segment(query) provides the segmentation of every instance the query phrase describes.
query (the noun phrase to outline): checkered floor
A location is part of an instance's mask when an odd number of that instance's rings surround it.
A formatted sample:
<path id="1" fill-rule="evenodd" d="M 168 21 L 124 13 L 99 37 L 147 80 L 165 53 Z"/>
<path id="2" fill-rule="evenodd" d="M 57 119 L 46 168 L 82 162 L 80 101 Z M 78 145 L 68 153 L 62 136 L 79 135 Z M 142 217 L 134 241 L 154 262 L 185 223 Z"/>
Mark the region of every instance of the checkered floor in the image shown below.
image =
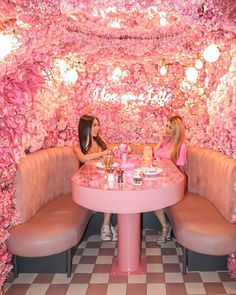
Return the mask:
<path id="1" fill-rule="evenodd" d="M 112 260 L 117 251 L 116 242 L 100 242 L 100 236 L 95 235 L 80 244 L 73 259 L 73 272 L 71 278 L 67 278 L 66 274 L 21 274 L 15 280 L 10 276 L 4 287 L 4 291 L 6 295 L 158 295 L 213 294 L 232 294 L 236 295 L 236 280 L 231 280 L 227 272 L 195 272 L 187 273 L 186 277 L 181 274 L 182 250 L 175 241 L 171 241 L 160 247 L 155 244 L 156 232 L 152 230 L 145 230 L 143 233 L 142 254 L 146 255 L 147 263 L 147 274 L 143 275 L 115 276 L 110 274 Z"/>

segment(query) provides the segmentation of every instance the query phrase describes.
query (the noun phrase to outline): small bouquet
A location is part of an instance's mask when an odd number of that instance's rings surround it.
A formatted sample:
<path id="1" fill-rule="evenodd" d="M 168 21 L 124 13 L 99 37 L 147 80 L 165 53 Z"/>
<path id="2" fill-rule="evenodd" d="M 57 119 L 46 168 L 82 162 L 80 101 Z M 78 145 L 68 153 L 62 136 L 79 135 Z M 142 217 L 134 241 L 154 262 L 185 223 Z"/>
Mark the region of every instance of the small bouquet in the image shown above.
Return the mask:
<path id="1" fill-rule="evenodd" d="M 236 279 L 236 252 L 233 253 L 228 256 L 227 262 L 227 266 L 229 274 L 232 279 Z M 236 224 L 236 208 L 235 211 L 233 214 L 233 223 Z M 235 189 L 236 191 L 236 186 Z"/>
<path id="2" fill-rule="evenodd" d="M 123 143 L 118 146 L 114 146 L 113 151 L 113 152 L 115 156 L 119 156 L 120 157 L 122 161 L 126 161 L 127 159 L 128 153 L 132 152 L 131 151 L 131 150 L 130 146 L 124 143 Z"/>
<path id="3" fill-rule="evenodd" d="M 227 263 L 228 270 L 229 274 L 232 279 L 236 279 L 236 252 L 228 256 Z"/>

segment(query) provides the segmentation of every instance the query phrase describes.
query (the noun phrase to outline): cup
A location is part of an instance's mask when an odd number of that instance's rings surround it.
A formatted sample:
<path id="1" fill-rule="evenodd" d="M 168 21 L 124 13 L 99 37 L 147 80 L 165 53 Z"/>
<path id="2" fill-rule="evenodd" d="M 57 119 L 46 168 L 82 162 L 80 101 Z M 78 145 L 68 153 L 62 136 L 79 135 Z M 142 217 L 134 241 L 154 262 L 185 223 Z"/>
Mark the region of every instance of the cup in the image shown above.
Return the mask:
<path id="1" fill-rule="evenodd" d="M 142 185 L 143 183 L 143 179 L 141 175 L 139 174 L 134 174 L 133 177 L 133 184 L 136 185 Z"/>
<path id="2" fill-rule="evenodd" d="M 152 149 L 152 147 L 147 145 L 145 145 L 144 148 L 143 152 L 144 160 L 147 161 L 151 161 L 152 159 L 153 154 Z"/>
<path id="3" fill-rule="evenodd" d="M 104 162 L 104 166 L 106 170 L 111 169 L 113 165 L 114 161 L 113 156 L 111 155 L 107 155 L 106 157 L 105 155 L 103 162 Z"/>

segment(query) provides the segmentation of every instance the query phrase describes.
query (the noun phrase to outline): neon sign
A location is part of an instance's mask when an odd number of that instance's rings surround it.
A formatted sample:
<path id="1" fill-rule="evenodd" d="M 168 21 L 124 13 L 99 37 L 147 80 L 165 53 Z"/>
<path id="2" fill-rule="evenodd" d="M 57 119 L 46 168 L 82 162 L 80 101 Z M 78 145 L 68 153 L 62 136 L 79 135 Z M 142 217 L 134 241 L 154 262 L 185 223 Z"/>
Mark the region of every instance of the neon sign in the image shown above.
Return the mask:
<path id="1" fill-rule="evenodd" d="M 115 102 L 119 101 L 123 104 L 127 104 L 128 102 L 133 101 L 137 102 L 139 104 L 149 104 L 163 106 L 167 103 L 172 99 L 172 93 L 169 91 L 161 89 L 157 89 L 151 88 L 149 89 L 145 92 L 137 95 L 131 92 L 125 93 L 109 93 L 106 88 L 106 86 L 105 86 L 101 89 L 97 88 L 93 91 L 93 95 L 92 99 L 98 101 L 106 101 Z"/>

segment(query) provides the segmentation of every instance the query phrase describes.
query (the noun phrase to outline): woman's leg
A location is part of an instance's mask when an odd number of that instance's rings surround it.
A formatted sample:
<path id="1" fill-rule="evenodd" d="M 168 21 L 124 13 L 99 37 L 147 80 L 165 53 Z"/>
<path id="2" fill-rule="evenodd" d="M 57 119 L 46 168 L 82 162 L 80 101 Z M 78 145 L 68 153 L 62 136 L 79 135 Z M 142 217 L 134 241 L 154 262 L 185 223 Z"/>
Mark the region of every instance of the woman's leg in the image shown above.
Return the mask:
<path id="1" fill-rule="evenodd" d="M 111 213 L 104 213 L 103 223 L 103 227 L 105 225 L 109 225 L 110 227 L 111 221 Z"/>
<path id="2" fill-rule="evenodd" d="M 109 213 L 104 213 L 103 222 L 101 229 L 101 240 L 106 241 L 111 241 L 112 239 L 112 235 L 110 226 L 111 222 L 111 214 Z"/>
<path id="3" fill-rule="evenodd" d="M 157 239 L 157 243 L 164 243 L 168 240 L 170 239 L 171 229 L 171 227 L 167 221 L 165 216 L 164 209 L 160 209 L 155 211 L 155 214 L 159 220 L 161 224 L 162 228 L 162 230 L 160 234 Z"/>
<path id="4" fill-rule="evenodd" d="M 164 212 L 164 210 L 162 209 L 158 209 L 160 210 L 156 210 L 155 213 L 155 214 L 159 220 L 161 224 L 162 228 L 166 226 L 167 223 L 166 218 Z"/>

